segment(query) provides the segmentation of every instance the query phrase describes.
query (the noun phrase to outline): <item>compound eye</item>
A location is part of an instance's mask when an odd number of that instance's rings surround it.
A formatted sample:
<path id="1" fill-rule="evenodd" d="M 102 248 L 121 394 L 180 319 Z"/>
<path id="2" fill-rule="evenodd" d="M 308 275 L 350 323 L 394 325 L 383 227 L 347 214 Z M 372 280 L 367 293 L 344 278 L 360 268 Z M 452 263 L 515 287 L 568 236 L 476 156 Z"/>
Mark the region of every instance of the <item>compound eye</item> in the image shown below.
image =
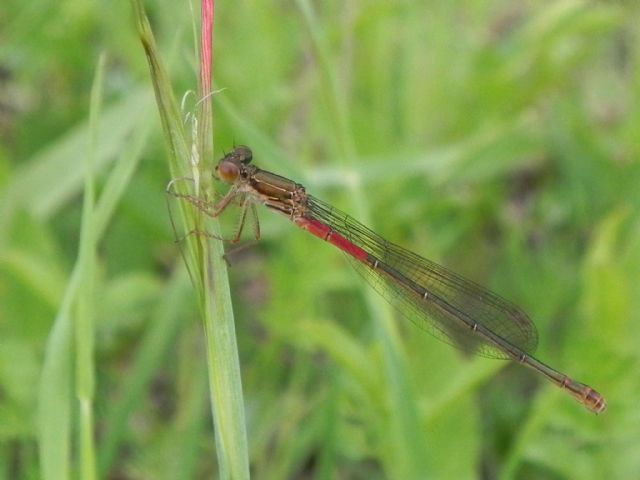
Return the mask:
<path id="1" fill-rule="evenodd" d="M 234 183 L 238 178 L 240 174 L 240 169 L 236 164 L 227 161 L 223 161 L 218 165 L 216 170 L 219 178 L 223 181 L 227 183 Z"/>

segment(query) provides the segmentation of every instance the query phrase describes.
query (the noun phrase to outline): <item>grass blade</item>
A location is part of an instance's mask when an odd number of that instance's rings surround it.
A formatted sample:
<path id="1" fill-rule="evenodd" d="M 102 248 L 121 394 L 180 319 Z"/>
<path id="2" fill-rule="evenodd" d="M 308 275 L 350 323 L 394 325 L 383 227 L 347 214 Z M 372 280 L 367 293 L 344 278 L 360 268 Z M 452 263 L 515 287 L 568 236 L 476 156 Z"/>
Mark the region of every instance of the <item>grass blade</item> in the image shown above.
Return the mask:
<path id="1" fill-rule="evenodd" d="M 190 235 L 185 240 L 184 255 L 197 295 L 205 331 L 211 403 L 215 429 L 220 478 L 249 479 L 248 454 L 242 388 L 233 314 L 226 265 L 223 259 L 224 250 L 222 243 L 200 235 Z M 210 200 L 210 171 L 199 159 L 209 158 L 211 150 L 211 119 L 210 100 L 211 70 L 211 57 L 213 14 L 213 2 L 203 2 L 202 64 L 206 67 L 201 69 L 199 112 L 195 122 L 197 145 L 190 149 L 180 113 L 173 95 L 168 77 L 158 54 L 152 32 L 140 1 L 131 0 L 140 38 L 146 53 L 165 137 L 168 146 L 170 169 L 174 178 L 189 175 L 195 180 L 194 194 Z M 185 231 L 206 231 L 219 238 L 220 231 L 217 219 L 203 218 L 201 213 L 190 208 L 187 202 L 181 202 L 179 210 L 179 222 Z"/>

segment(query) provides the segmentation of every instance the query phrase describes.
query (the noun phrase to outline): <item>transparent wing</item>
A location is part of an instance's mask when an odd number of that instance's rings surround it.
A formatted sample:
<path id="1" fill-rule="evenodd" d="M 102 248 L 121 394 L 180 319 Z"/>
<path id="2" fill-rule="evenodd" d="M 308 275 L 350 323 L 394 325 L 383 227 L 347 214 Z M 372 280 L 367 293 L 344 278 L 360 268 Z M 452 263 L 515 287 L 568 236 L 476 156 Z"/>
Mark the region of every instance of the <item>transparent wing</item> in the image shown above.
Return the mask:
<path id="1" fill-rule="evenodd" d="M 348 215 L 311 196 L 308 196 L 308 214 L 324 223 L 356 245 L 390 269 L 410 282 L 400 282 L 386 273 L 383 268 L 374 268 L 369 264 L 346 255 L 357 272 L 363 276 L 369 284 L 407 318 L 436 337 L 465 351 L 491 358 L 511 358 L 499 345 L 472 331 L 470 326 L 476 323 L 523 352 L 533 353 L 537 346 L 538 337 L 535 326 L 525 312 L 515 305 L 494 293 L 448 269 L 387 241 Z M 411 282 L 428 291 L 426 300 L 411 289 Z"/>

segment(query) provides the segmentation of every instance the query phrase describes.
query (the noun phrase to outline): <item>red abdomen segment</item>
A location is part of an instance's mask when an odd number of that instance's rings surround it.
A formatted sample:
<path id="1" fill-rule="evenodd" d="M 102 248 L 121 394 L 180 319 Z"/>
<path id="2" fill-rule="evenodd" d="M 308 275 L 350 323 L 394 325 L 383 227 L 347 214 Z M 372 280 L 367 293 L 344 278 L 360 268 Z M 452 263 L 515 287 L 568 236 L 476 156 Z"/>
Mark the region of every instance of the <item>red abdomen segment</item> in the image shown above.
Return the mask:
<path id="1" fill-rule="evenodd" d="M 353 243 L 343 236 L 333 230 L 328 226 L 316 220 L 303 217 L 297 217 L 294 221 L 298 226 L 306 230 L 312 234 L 334 245 L 358 260 L 365 262 L 367 261 L 369 256 L 367 252 Z"/>

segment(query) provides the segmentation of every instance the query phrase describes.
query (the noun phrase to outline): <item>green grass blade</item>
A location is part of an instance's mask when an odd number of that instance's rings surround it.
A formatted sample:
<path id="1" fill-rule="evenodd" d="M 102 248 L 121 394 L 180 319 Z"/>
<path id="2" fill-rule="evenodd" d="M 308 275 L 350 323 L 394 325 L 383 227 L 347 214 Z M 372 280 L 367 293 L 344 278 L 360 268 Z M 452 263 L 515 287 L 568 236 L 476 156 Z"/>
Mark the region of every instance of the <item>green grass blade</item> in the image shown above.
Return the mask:
<path id="1" fill-rule="evenodd" d="M 79 405 L 79 470 L 83 479 L 94 480 L 96 473 L 96 458 L 94 437 L 93 410 L 95 391 L 94 363 L 95 348 L 94 344 L 96 307 L 95 284 L 97 245 L 95 218 L 95 174 L 94 159 L 97 140 L 97 124 L 100 112 L 106 58 L 103 54 L 99 60 L 96 75 L 91 93 L 90 116 L 90 130 L 91 134 L 88 151 L 85 157 L 85 178 L 84 199 L 78 263 L 81 273 L 81 284 L 77 301 L 75 325 L 75 352 L 76 394 Z"/>
<path id="2" fill-rule="evenodd" d="M 77 292 L 80 277 L 79 270 L 74 270 L 70 280 L 60 309 L 55 319 L 51 333 L 47 341 L 38 397 L 38 444 L 42 476 L 43 480 L 62 480 L 70 478 L 70 446 L 72 418 L 71 413 L 71 353 L 72 341 L 71 337 L 72 327 L 71 308 Z"/>
<path id="3" fill-rule="evenodd" d="M 215 430 L 220 478 L 249 479 L 248 454 L 242 388 L 233 314 L 226 265 L 223 259 L 224 252 L 222 243 L 197 235 L 189 235 L 185 241 L 185 259 L 196 290 L 205 330 L 211 403 Z M 183 122 L 172 92 L 168 76 L 159 57 L 153 36 L 140 1 L 131 0 L 139 35 L 147 56 L 161 121 L 169 151 L 170 170 L 174 177 L 190 174 L 198 181 L 192 194 L 207 195 L 210 182 L 210 171 L 204 164 L 204 157 L 209 151 L 205 139 L 211 133 L 205 128 L 195 136 L 202 142 L 196 148 L 200 158 L 193 158 L 183 126 Z M 205 218 L 185 202 L 180 202 L 180 221 L 185 231 L 206 231 L 216 236 L 222 236 L 216 219 Z M 210 122 L 200 115 L 196 128 L 211 126 Z M 203 181 L 201 191 L 199 181 Z M 208 115 L 206 109 L 202 115 Z"/>

